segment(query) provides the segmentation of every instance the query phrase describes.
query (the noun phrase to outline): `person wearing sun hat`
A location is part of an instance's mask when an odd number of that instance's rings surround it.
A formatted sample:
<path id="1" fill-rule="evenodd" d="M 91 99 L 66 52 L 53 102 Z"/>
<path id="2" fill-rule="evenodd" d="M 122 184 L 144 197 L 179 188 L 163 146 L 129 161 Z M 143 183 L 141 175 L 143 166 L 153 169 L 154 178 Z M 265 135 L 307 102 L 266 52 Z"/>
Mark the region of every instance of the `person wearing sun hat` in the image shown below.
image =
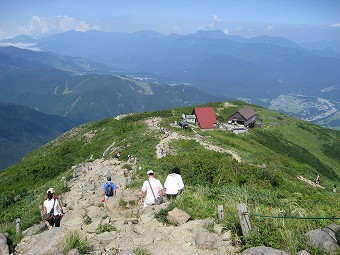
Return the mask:
<path id="1" fill-rule="evenodd" d="M 53 211 L 53 216 L 51 219 L 47 220 L 49 226 L 47 227 L 50 229 L 54 227 L 60 227 L 61 218 L 62 218 L 64 214 L 60 201 L 57 197 L 53 188 L 49 188 L 46 193 L 46 198 L 43 204 L 43 209 L 45 213 L 47 213 L 51 212 L 52 209 Z"/>
<path id="2" fill-rule="evenodd" d="M 155 196 L 156 198 L 161 197 L 163 197 L 163 187 L 161 183 L 158 179 L 155 178 L 155 174 L 153 170 L 148 170 L 147 172 L 148 180 L 147 180 L 143 183 L 141 197 L 141 203 L 143 203 L 144 207 L 147 207 L 155 204 Z"/>

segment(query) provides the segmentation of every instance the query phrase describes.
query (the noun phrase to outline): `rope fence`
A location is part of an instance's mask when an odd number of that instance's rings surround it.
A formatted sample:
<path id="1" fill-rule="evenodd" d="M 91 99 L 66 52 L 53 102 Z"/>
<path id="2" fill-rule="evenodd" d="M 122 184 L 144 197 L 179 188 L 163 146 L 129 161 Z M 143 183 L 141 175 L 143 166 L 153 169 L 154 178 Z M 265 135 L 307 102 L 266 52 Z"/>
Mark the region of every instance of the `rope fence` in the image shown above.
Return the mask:
<path id="1" fill-rule="evenodd" d="M 225 214 L 234 215 L 238 215 L 239 218 L 243 236 L 248 236 L 251 229 L 251 226 L 249 217 L 274 218 L 272 219 L 286 219 L 307 220 L 340 220 L 340 217 L 331 216 L 327 217 L 315 217 L 291 216 L 287 215 L 287 216 L 282 215 L 282 216 L 267 215 L 255 214 L 249 213 L 247 209 L 245 204 L 238 204 L 237 207 L 237 212 L 227 211 L 229 212 L 224 212 L 223 207 L 223 205 L 218 205 L 218 216 L 219 222 L 222 222 Z"/>

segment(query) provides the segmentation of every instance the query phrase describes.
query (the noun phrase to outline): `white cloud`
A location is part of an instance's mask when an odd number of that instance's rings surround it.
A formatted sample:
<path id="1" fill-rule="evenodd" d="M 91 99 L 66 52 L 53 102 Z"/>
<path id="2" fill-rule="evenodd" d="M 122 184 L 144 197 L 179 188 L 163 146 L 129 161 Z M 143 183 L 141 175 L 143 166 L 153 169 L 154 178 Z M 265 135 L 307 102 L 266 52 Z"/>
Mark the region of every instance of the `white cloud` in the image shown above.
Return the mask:
<path id="1" fill-rule="evenodd" d="M 214 16 L 212 18 L 213 22 L 208 24 L 202 25 L 198 27 L 198 30 L 215 30 L 217 27 L 218 23 L 222 21 L 223 20 L 216 15 L 212 15 Z"/>
<path id="2" fill-rule="evenodd" d="M 217 17 L 219 16 L 215 15 L 213 17 L 213 21 L 216 23 L 221 21 L 223 20 Z"/>
<path id="3" fill-rule="evenodd" d="M 340 23 L 335 23 L 328 26 L 333 27 L 340 28 Z"/>
<path id="4" fill-rule="evenodd" d="M 64 15 L 65 16 L 58 16 L 55 18 L 46 19 L 45 17 L 33 16 L 27 25 L 20 28 L 20 32 L 23 34 L 29 35 L 34 37 L 38 37 L 47 35 L 55 33 L 65 32 L 71 30 L 81 31 L 83 32 L 87 31 L 91 29 L 100 29 L 100 26 L 97 21 L 95 25 L 91 25 L 83 21 L 75 19 L 75 18 Z"/>
<path id="5" fill-rule="evenodd" d="M 274 30 L 273 26 L 269 25 L 266 27 L 266 31 L 273 31 Z"/>
<path id="6" fill-rule="evenodd" d="M 79 21 L 71 17 L 65 16 L 59 16 L 57 17 L 58 23 L 58 27 L 60 31 L 61 32 L 65 32 L 70 30 L 74 30 L 84 32 L 90 30 L 90 26 L 85 22 L 83 21 Z"/>
<path id="7" fill-rule="evenodd" d="M 226 34 L 229 34 L 229 30 L 226 28 L 222 31 Z"/>
<path id="8" fill-rule="evenodd" d="M 236 31 L 240 31 L 244 28 L 241 26 L 240 26 L 235 29 Z"/>
<path id="9" fill-rule="evenodd" d="M 33 16 L 31 20 L 30 19 L 29 24 L 19 29 L 21 33 L 28 35 L 33 35 L 31 36 L 39 35 L 43 35 L 48 33 L 49 31 L 49 23 L 45 17 Z"/>

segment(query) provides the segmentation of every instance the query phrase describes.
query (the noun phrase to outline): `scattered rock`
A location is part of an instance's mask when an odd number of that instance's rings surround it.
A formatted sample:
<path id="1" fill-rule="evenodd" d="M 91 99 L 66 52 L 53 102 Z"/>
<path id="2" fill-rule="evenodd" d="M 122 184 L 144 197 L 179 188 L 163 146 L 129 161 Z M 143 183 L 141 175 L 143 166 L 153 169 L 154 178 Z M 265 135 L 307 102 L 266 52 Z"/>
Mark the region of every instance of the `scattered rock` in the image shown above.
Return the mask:
<path id="1" fill-rule="evenodd" d="M 69 255 L 80 255 L 79 251 L 77 249 L 73 249 L 71 250 L 66 254 Z"/>
<path id="2" fill-rule="evenodd" d="M 118 252 L 118 254 L 116 255 L 134 255 L 136 254 L 132 251 L 134 250 L 125 250 Z"/>
<path id="3" fill-rule="evenodd" d="M 232 235 L 231 231 L 227 231 L 225 232 L 221 235 L 221 239 L 224 241 L 230 241 L 232 239 Z"/>
<path id="4" fill-rule="evenodd" d="M 295 255 L 312 255 L 310 253 L 304 250 L 300 251 Z"/>
<path id="5" fill-rule="evenodd" d="M 196 234 L 195 241 L 196 247 L 201 249 L 212 250 L 217 249 L 217 238 L 213 235 L 207 231 L 201 231 L 203 232 L 199 232 Z"/>
<path id="6" fill-rule="evenodd" d="M 167 219 L 170 223 L 177 225 L 181 225 L 185 223 L 190 219 L 190 215 L 189 215 L 185 212 L 177 208 L 172 209 L 174 210 L 168 212 Z"/>
<path id="7" fill-rule="evenodd" d="M 289 255 L 291 254 L 283 251 L 268 247 L 262 246 L 259 247 L 256 247 L 250 248 L 242 252 L 241 255 Z"/>

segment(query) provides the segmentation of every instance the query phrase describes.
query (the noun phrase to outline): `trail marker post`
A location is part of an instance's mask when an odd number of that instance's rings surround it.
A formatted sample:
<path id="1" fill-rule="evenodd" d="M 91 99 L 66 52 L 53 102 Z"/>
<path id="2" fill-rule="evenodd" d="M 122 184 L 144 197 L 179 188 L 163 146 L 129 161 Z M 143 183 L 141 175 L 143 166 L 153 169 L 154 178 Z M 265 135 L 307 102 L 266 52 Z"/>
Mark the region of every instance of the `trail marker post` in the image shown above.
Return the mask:
<path id="1" fill-rule="evenodd" d="M 238 214 L 242 231 L 243 236 L 248 236 L 251 229 L 251 227 L 248 212 L 245 204 L 238 204 L 237 207 Z"/>
<path id="2" fill-rule="evenodd" d="M 221 224 L 224 219 L 224 210 L 223 205 L 218 205 L 218 209 L 217 207 L 218 213 L 218 223 Z"/>
<path id="3" fill-rule="evenodd" d="M 16 233 L 19 234 L 21 233 L 21 218 L 17 218 L 16 220 L 16 224 L 15 229 L 16 227 Z"/>

